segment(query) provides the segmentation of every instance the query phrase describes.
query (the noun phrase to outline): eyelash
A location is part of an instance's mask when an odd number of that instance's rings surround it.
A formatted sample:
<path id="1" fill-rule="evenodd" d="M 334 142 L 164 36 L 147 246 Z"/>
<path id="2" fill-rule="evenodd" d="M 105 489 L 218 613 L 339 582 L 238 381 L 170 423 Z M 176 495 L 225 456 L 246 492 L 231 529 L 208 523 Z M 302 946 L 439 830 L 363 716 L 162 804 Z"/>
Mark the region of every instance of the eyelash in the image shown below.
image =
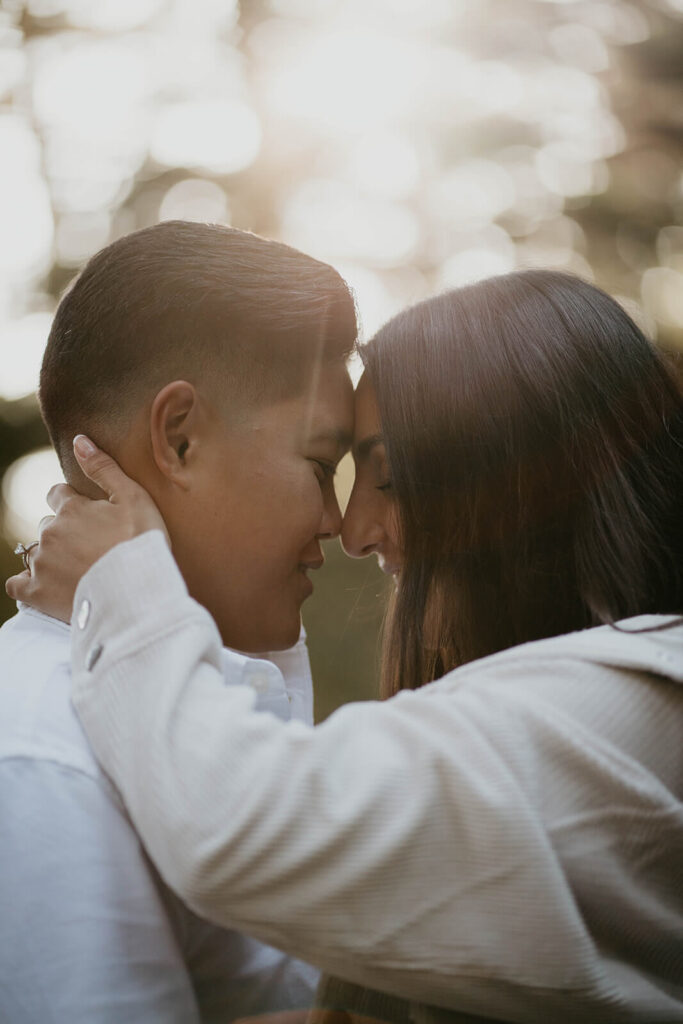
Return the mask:
<path id="1" fill-rule="evenodd" d="M 312 462 L 321 469 L 323 476 L 320 480 L 321 485 L 327 480 L 333 478 L 336 472 L 336 467 L 334 464 L 326 462 L 322 460 L 313 459 Z"/>
<path id="2" fill-rule="evenodd" d="M 382 492 L 386 492 L 392 490 L 392 485 L 391 481 L 389 481 L 382 485 L 378 485 L 376 489 Z"/>

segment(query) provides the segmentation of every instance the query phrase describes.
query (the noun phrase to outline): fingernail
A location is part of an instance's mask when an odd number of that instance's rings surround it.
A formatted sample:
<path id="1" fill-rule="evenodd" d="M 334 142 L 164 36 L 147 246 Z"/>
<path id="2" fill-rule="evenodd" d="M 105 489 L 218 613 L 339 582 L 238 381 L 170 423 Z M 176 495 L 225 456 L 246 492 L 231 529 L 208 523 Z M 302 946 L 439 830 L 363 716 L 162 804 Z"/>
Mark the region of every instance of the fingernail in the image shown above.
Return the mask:
<path id="1" fill-rule="evenodd" d="M 73 445 L 74 449 L 77 454 L 84 458 L 91 456 L 96 452 L 96 448 L 90 440 L 84 435 L 78 435 L 74 438 Z"/>

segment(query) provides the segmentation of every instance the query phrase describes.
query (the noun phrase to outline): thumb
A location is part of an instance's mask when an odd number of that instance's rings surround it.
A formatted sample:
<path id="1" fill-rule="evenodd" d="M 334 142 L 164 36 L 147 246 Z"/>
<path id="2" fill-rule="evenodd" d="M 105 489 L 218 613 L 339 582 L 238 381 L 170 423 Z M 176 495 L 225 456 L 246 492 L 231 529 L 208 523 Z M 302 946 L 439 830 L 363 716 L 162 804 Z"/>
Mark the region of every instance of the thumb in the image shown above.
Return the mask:
<path id="1" fill-rule="evenodd" d="M 95 445 L 87 436 L 80 434 L 73 439 L 73 448 L 75 457 L 83 473 L 103 491 L 111 502 L 115 502 L 125 491 L 136 486 L 132 480 L 123 472 L 116 461 Z"/>

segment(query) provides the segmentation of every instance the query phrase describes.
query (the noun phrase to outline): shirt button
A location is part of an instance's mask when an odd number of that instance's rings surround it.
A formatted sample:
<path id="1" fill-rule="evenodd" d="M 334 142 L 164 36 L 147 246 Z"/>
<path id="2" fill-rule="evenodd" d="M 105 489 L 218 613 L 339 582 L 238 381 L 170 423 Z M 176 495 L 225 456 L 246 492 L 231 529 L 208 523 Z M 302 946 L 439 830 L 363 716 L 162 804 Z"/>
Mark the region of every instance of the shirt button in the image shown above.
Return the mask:
<path id="1" fill-rule="evenodd" d="M 103 651 L 103 646 L 100 644 L 96 644 L 87 654 L 85 661 L 86 670 L 91 671 L 94 667 L 99 659 Z"/>
<path id="2" fill-rule="evenodd" d="M 90 602 L 86 599 L 84 599 L 81 604 L 77 614 L 77 625 L 82 631 L 86 626 L 89 618 L 91 607 Z"/>
<path id="3" fill-rule="evenodd" d="M 250 686 L 258 693 L 264 693 L 268 691 L 269 687 L 269 681 L 267 675 L 264 673 L 252 673 L 249 678 Z"/>

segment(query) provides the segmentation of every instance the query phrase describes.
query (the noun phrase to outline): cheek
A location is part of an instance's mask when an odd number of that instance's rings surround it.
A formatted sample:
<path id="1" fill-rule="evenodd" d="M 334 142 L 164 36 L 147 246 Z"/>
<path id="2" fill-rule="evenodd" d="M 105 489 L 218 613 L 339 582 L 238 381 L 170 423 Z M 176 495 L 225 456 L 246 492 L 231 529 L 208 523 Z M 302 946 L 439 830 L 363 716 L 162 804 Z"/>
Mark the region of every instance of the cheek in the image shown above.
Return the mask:
<path id="1" fill-rule="evenodd" d="M 324 490 L 315 474 L 311 473 L 312 479 L 307 479 L 301 494 L 299 512 L 299 517 L 302 528 L 313 534 L 318 532 L 324 515 L 326 498 Z M 331 488 L 333 494 L 333 484 L 331 480 L 327 486 Z"/>
<path id="2" fill-rule="evenodd" d="M 312 467 L 304 466 L 304 471 L 289 479 L 287 484 L 277 496 L 271 495 L 269 503 L 269 521 L 272 527 L 272 546 L 278 548 L 283 554 L 293 552 L 298 555 L 305 546 L 319 533 L 324 513 L 324 499 L 321 486 Z"/>

